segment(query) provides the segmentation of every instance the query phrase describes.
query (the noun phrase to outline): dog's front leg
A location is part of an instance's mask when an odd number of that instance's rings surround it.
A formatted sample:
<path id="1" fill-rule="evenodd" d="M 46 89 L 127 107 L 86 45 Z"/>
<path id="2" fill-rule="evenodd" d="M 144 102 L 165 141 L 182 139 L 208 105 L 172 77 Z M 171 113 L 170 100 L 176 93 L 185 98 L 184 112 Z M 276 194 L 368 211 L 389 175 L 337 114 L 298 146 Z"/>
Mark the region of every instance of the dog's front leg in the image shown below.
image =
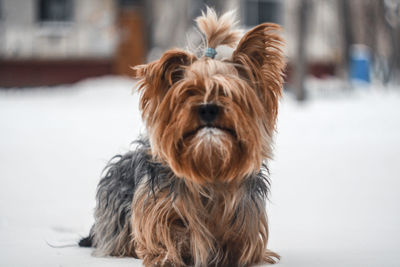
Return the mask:
<path id="1" fill-rule="evenodd" d="M 143 264 L 147 267 L 167 267 L 172 266 L 176 267 L 185 266 L 190 262 L 189 247 L 189 236 L 188 231 L 181 219 L 178 215 L 174 208 L 174 200 L 171 194 L 162 191 L 152 192 L 148 192 L 149 188 L 144 184 L 139 186 L 138 190 L 136 191 L 132 206 L 132 215 L 131 224 L 133 237 L 135 245 L 135 250 L 138 257 L 143 259 Z"/>

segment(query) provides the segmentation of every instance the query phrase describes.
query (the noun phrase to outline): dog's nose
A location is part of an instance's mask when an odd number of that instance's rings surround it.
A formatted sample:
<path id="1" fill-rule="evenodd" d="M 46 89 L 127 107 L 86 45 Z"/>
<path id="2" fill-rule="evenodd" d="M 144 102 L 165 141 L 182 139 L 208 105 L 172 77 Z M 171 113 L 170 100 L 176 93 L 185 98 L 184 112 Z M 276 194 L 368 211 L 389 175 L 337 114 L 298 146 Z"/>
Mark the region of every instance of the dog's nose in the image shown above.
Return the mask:
<path id="1" fill-rule="evenodd" d="M 219 108 L 217 105 L 213 104 L 205 104 L 199 106 L 199 115 L 201 120 L 205 123 L 211 123 L 215 121 L 219 112 Z"/>

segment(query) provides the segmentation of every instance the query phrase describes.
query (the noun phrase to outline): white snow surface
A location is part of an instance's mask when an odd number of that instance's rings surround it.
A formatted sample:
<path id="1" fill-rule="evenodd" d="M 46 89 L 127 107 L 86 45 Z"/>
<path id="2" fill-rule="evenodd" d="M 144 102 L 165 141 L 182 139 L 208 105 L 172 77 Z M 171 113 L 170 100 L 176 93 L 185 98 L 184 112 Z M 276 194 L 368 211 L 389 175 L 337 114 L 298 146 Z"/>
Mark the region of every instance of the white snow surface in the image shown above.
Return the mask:
<path id="1" fill-rule="evenodd" d="M 315 97 L 303 104 L 298 104 L 286 94 L 281 102 L 277 134 L 275 140 L 275 159 L 270 164 L 272 186 L 268 211 L 270 222 L 270 248 L 283 256 L 278 266 L 400 266 L 400 92 L 393 90 L 382 91 L 365 90 L 365 92 L 341 93 Z M 114 154 L 127 152 L 130 144 L 144 129 L 138 109 L 138 95 L 131 92 L 135 82 L 126 78 L 104 77 L 84 81 L 71 86 L 10 90 L 0 90 L 0 266 L 142 266 L 141 260 L 129 258 L 99 258 L 91 255 L 92 249 L 76 247 L 79 237 L 87 234 L 93 221 L 96 187 L 103 167 Z M 49 245 L 75 244 L 73 247 L 54 248 Z"/>

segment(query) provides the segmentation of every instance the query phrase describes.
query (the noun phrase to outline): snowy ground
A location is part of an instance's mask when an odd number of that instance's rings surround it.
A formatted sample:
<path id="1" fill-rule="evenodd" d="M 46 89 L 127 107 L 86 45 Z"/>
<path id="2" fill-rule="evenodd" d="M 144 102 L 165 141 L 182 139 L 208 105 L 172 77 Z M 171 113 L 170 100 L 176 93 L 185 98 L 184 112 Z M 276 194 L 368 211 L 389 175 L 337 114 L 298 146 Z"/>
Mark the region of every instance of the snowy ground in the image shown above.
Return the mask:
<path id="1" fill-rule="evenodd" d="M 286 96 L 282 102 L 276 141 L 275 160 L 271 165 L 272 191 L 271 202 L 268 206 L 271 231 L 270 248 L 282 254 L 282 260 L 278 266 L 400 266 L 400 92 L 384 92 L 327 94 L 316 98 L 301 106 Z M 133 259 L 97 258 L 91 256 L 91 250 L 76 247 L 53 248 L 46 244 L 72 244 L 81 236 L 87 233 L 91 225 L 95 191 L 101 170 L 111 156 L 128 150 L 130 143 L 143 129 L 137 107 L 137 95 L 130 94 L 134 81 L 108 77 L 82 82 L 73 86 L 44 89 L 0 91 L 0 266 L 141 266 L 141 261 Z"/>

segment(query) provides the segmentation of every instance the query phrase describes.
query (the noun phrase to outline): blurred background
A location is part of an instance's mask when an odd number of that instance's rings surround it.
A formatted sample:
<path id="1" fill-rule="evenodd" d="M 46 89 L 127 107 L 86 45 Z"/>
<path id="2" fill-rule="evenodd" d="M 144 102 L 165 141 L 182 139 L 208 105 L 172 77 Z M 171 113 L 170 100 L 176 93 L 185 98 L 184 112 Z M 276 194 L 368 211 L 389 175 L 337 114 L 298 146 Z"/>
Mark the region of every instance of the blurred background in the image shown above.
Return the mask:
<path id="1" fill-rule="evenodd" d="M 271 193 L 267 207 L 270 230 L 270 248 L 282 256 L 280 267 L 335 267 L 339 266 L 360 267 L 371 266 L 400 267 L 400 0 L 141 0 L 0 0 L 0 266 L 102 266 L 142 266 L 141 260 L 92 257 L 90 249 L 77 248 L 77 240 L 88 233 L 93 221 L 96 189 L 102 170 L 110 158 L 134 148 L 129 144 L 145 131 L 138 107 L 139 95 L 131 92 L 137 82 L 130 78 L 132 66 L 157 59 L 167 49 L 174 47 L 195 49 L 202 40 L 192 21 L 209 5 L 219 13 L 236 8 L 243 29 L 248 29 L 262 22 L 275 22 L 283 25 L 287 63 L 285 88 L 280 104 L 273 160 L 268 163 L 271 173 Z"/>
<path id="2" fill-rule="evenodd" d="M 306 99 L 304 80 L 308 76 L 320 79 L 333 78 L 365 84 L 375 82 L 385 85 L 392 83 L 399 83 L 400 53 L 400 1 L 396 0 L 230 0 L 223 1 L 211 0 L 55 0 L 0 0 L 0 87 L 25 87 L 71 83 L 90 77 L 114 74 L 119 75 L 130 75 L 130 67 L 151 60 L 157 59 L 166 49 L 176 47 L 197 46 L 201 40 L 193 21 L 199 15 L 206 5 L 213 7 L 220 13 L 235 8 L 243 28 L 249 28 L 264 22 L 275 22 L 283 25 L 285 37 L 287 41 L 286 53 L 288 62 L 287 75 L 287 89 L 293 92 L 299 100 Z"/>

